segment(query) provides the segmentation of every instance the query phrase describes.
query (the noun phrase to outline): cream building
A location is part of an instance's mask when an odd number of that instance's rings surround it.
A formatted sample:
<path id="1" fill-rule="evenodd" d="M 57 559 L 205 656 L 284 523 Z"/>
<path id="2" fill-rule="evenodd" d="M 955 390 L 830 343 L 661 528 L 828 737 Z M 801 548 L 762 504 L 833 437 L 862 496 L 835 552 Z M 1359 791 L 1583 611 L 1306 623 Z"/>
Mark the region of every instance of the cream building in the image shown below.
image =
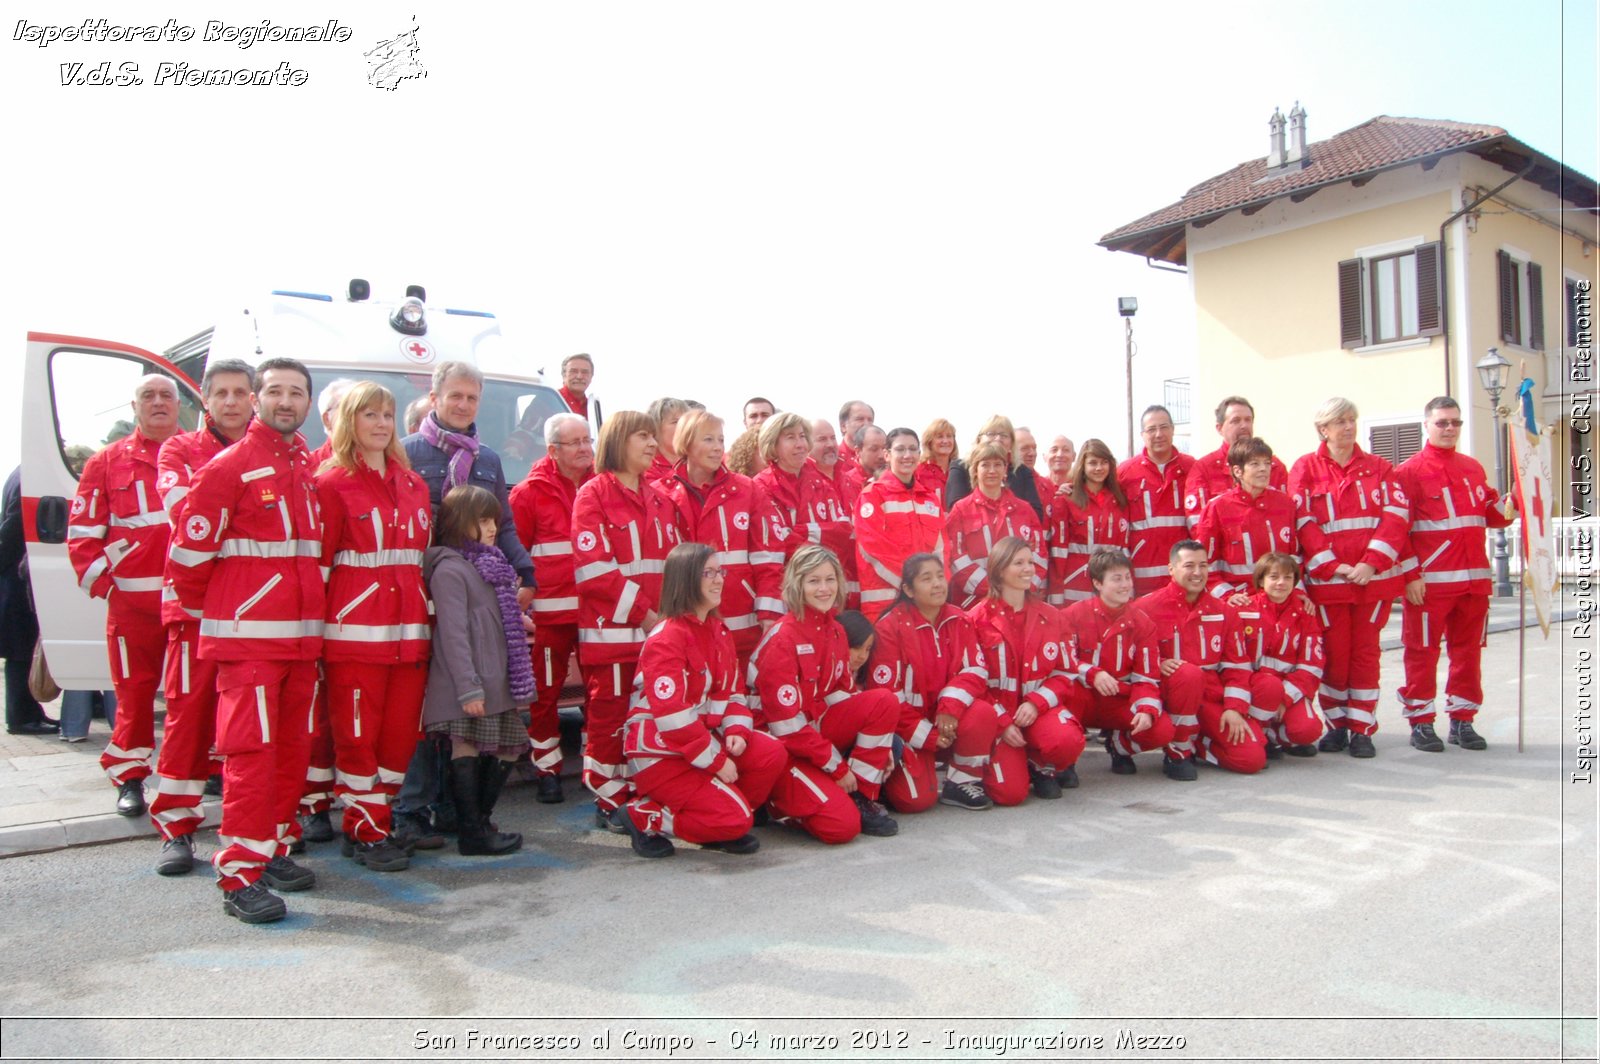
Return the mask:
<path id="1" fill-rule="evenodd" d="M 1195 185 L 1181 200 L 1106 234 L 1100 245 L 1187 268 L 1197 314 L 1197 361 L 1193 382 L 1193 448 L 1200 453 L 1217 446 L 1210 409 L 1227 393 L 1244 394 L 1257 408 L 1256 427 L 1288 464 L 1317 445 L 1311 414 L 1329 396 L 1344 395 L 1361 409 L 1363 447 L 1400 462 L 1421 446 L 1421 410 L 1430 398 L 1447 392 L 1462 402 L 1465 444 L 1494 476 L 1492 407 L 1473 367 L 1493 347 L 1512 364 L 1502 405 L 1513 405 L 1523 373 L 1536 381 L 1540 424 L 1556 425 L 1555 465 L 1589 487 L 1588 496 L 1563 491 L 1558 514 L 1586 498 L 1593 513 L 1594 389 L 1591 301 L 1596 278 L 1596 181 L 1517 141 L 1501 128 L 1448 121 L 1380 116 L 1324 141 L 1307 143 L 1304 111 L 1297 105 L 1287 120 L 1275 113 L 1269 125 L 1269 153 Z"/>

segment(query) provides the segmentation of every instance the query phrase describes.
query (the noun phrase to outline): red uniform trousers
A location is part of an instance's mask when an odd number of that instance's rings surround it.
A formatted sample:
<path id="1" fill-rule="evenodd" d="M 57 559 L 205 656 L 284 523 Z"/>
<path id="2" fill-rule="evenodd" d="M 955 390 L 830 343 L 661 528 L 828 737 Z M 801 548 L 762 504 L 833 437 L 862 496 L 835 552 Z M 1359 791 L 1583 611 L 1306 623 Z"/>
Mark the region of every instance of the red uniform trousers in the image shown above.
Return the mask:
<path id="1" fill-rule="evenodd" d="M 334 792 L 344 807 L 342 828 L 346 837 L 358 842 L 376 842 L 391 834 L 391 808 L 421 734 L 421 713 L 428 672 L 427 661 L 390 664 L 325 662 L 327 711 L 334 750 Z"/>
<path id="2" fill-rule="evenodd" d="M 1489 596 L 1482 594 L 1462 594 L 1437 597 L 1430 591 L 1422 607 L 1403 604 L 1402 633 L 1405 682 L 1399 693 L 1407 721 L 1413 725 L 1433 722 L 1436 716 L 1434 703 L 1437 690 L 1437 667 L 1443 643 L 1449 643 L 1449 661 L 1446 685 L 1446 709 L 1451 720 L 1473 721 L 1482 702 L 1481 651 L 1486 642 Z"/>
<path id="3" fill-rule="evenodd" d="M 1155 713 L 1150 727 L 1135 736 L 1129 732 L 1134 714 L 1130 705 L 1130 684 L 1119 684 L 1119 694 L 1104 696 L 1093 690 L 1074 688 L 1072 710 L 1084 729 L 1106 729 L 1112 732 L 1112 748 L 1115 753 L 1127 755 L 1165 747 L 1171 742 L 1175 733 L 1171 719 L 1164 713 Z"/>
<path id="4" fill-rule="evenodd" d="M 583 784 L 596 796 L 596 807 L 608 814 L 629 800 L 631 788 L 623 748 L 623 729 L 628 713 L 628 704 L 638 661 L 582 665 L 587 691 L 585 723 Z"/>
<path id="5" fill-rule="evenodd" d="M 1250 682 L 1251 700 L 1249 714 L 1271 741 L 1281 745 L 1308 745 L 1314 743 L 1321 737 L 1323 730 L 1322 723 L 1308 700 L 1302 699 L 1291 702 L 1288 697 L 1283 677 L 1269 669 L 1259 669 L 1252 673 Z"/>
<path id="6" fill-rule="evenodd" d="M 157 771 L 157 793 L 149 808 L 152 822 L 166 840 L 194 834 L 204 818 L 201 808 L 205 784 L 210 776 L 221 772 L 221 764 L 211 756 L 215 738 L 217 694 L 217 662 L 198 659 L 196 652 L 199 636 L 198 621 L 167 626 L 167 652 L 164 682 L 166 713 Z"/>
<path id="7" fill-rule="evenodd" d="M 1026 742 L 1021 748 L 1011 746 L 1002 739 L 994 744 L 989 767 L 984 780 L 985 788 L 995 805 L 1018 806 L 1026 799 L 1030 784 L 1029 765 L 1051 772 L 1074 766 L 1085 748 L 1086 736 L 1083 726 L 1071 711 L 1064 708 L 1040 712 L 1034 723 L 1021 729 Z"/>
<path id="8" fill-rule="evenodd" d="M 1168 756 L 1175 760 L 1189 759 L 1195 755 L 1195 740 L 1201 732 L 1200 705 L 1214 699 L 1220 706 L 1223 695 L 1222 679 L 1214 672 L 1184 661 L 1171 675 L 1162 677 L 1160 685 L 1163 706 L 1172 723 L 1174 736 L 1166 751 Z"/>
<path id="9" fill-rule="evenodd" d="M 319 684 L 319 694 L 316 700 L 306 773 L 298 813 L 302 816 L 329 811 L 334 802 L 335 742 L 329 719 L 326 681 Z M 297 820 L 292 826 L 293 837 L 300 838 L 301 830 Z"/>
<path id="10" fill-rule="evenodd" d="M 1330 726 L 1346 727 L 1357 734 L 1371 735 L 1377 732 L 1376 706 L 1379 697 L 1380 635 L 1390 615 L 1392 599 L 1374 603 L 1328 603 L 1317 606 L 1324 628 L 1324 670 L 1319 701 Z"/>
<path id="11" fill-rule="evenodd" d="M 288 852 L 295 811 L 304 787 L 314 714 L 320 688 L 316 662 L 305 661 L 218 662 L 217 749 L 223 756 L 224 797 L 218 850 L 213 859 L 222 890 L 241 889 L 257 881 L 268 859 Z"/>
<path id="12" fill-rule="evenodd" d="M 636 773 L 630 779 L 641 797 L 625 806 L 625 812 L 642 831 L 672 835 L 684 841 L 697 844 L 735 840 L 751 830 L 754 809 L 768 800 L 778 779 L 788 765 L 788 752 L 779 741 L 761 732 L 747 735 L 745 753 L 729 757 L 739 772 L 734 784 L 723 783 L 712 772 L 696 768 L 682 758 L 664 758 Z"/>
<path id="13" fill-rule="evenodd" d="M 847 843 L 859 834 L 861 826 L 859 809 L 841 786 L 814 764 L 792 758 L 774 785 L 770 798 L 770 805 L 775 821 L 797 826 L 822 842 L 832 845 Z"/>
<path id="14" fill-rule="evenodd" d="M 114 592 L 108 605 L 107 644 L 113 685 L 118 702 L 113 733 L 100 758 L 101 767 L 115 786 L 149 777 L 155 742 L 154 727 L 154 698 L 162 679 L 162 665 L 167 639 L 158 608 L 149 610 L 121 604 L 122 596 Z"/>
<path id="15" fill-rule="evenodd" d="M 560 775 L 562 764 L 560 740 L 558 702 L 567 674 L 571 655 L 578 644 L 577 623 L 560 625 L 536 625 L 531 651 L 533 670 L 536 681 L 536 694 L 530 708 L 530 720 L 527 731 L 532 747 L 532 762 L 539 775 Z"/>
<path id="16" fill-rule="evenodd" d="M 905 742 L 900 765 L 893 771 L 882 789 L 883 798 L 898 812 L 913 813 L 926 811 L 936 804 L 939 794 L 936 772 L 937 746 L 932 734 L 933 726 L 917 707 L 903 705 L 898 733 Z M 1000 718 L 991 702 L 976 698 L 958 717 L 955 741 L 949 749 L 946 778 L 953 783 L 981 782 L 988 769 Z M 928 741 L 919 748 L 912 745 L 925 737 Z"/>
<path id="17" fill-rule="evenodd" d="M 1264 733 L 1260 723 L 1244 715 L 1250 734 L 1240 743 L 1229 742 L 1222 721 L 1224 711 L 1224 686 L 1220 674 L 1185 663 L 1163 680 L 1163 687 L 1166 709 L 1175 722 L 1180 717 L 1192 717 L 1197 721 L 1191 734 L 1199 737 L 1199 756 L 1208 762 L 1240 774 L 1251 774 L 1261 771 L 1266 762 Z"/>
<path id="18" fill-rule="evenodd" d="M 848 758 L 848 767 L 856 776 L 860 792 L 868 799 L 876 800 L 892 766 L 893 736 L 901 705 L 897 697 L 888 690 L 878 689 L 854 694 L 827 708 L 816 726 L 820 733 Z"/>

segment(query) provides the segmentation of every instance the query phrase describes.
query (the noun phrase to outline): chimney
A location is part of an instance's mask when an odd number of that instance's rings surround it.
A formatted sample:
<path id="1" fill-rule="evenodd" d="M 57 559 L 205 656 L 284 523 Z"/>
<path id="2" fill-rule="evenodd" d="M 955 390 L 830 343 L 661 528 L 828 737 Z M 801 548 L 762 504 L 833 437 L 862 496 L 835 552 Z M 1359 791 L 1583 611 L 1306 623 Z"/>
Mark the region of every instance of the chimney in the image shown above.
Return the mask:
<path id="1" fill-rule="evenodd" d="M 1288 118 L 1288 142 L 1285 160 L 1287 165 L 1301 167 L 1308 165 L 1310 161 L 1307 148 L 1305 120 L 1306 113 L 1297 100 L 1295 106 L 1291 111 Z"/>
<path id="2" fill-rule="evenodd" d="M 1275 107 L 1274 112 L 1269 121 L 1269 153 L 1267 157 L 1266 164 L 1269 171 L 1282 167 L 1285 163 L 1285 120 L 1279 109 Z"/>

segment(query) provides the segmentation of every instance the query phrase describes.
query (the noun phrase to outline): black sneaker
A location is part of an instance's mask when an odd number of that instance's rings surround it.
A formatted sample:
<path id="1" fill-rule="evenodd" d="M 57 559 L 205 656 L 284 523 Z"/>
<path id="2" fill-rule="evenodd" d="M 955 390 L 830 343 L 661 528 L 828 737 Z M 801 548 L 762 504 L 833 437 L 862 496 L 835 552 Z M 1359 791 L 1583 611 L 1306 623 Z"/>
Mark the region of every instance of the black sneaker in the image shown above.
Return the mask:
<path id="1" fill-rule="evenodd" d="M 324 843 L 334 840 L 335 834 L 328 811 L 322 811 L 300 817 L 300 824 L 302 831 L 302 840 L 308 843 Z"/>
<path id="2" fill-rule="evenodd" d="M 1332 753 L 1344 751 L 1350 743 L 1350 733 L 1345 727 L 1331 726 L 1321 738 L 1317 744 L 1318 750 L 1325 753 Z"/>
<path id="3" fill-rule="evenodd" d="M 632 849 L 640 857 L 650 859 L 664 858 L 674 854 L 675 848 L 671 840 L 664 835 L 645 832 L 637 827 L 625 807 L 620 807 L 610 816 L 611 830 L 629 835 Z"/>
<path id="4" fill-rule="evenodd" d="M 1265 745 L 1265 756 L 1268 761 L 1274 761 L 1281 760 L 1285 754 L 1284 748 L 1277 743 L 1269 742 Z"/>
<path id="5" fill-rule="evenodd" d="M 770 810 L 768 804 L 764 803 L 754 810 L 753 815 L 753 826 L 758 827 L 762 827 L 770 825 L 772 821 Z"/>
<path id="6" fill-rule="evenodd" d="M 1063 789 L 1077 789 L 1079 785 L 1079 778 L 1074 765 L 1059 770 L 1056 774 L 1056 779 Z"/>
<path id="7" fill-rule="evenodd" d="M 1038 798 L 1048 800 L 1058 799 L 1062 797 L 1062 788 L 1053 774 L 1029 766 L 1032 793 Z"/>
<path id="8" fill-rule="evenodd" d="M 992 808 L 993 802 L 982 785 L 976 782 L 965 782 L 961 783 L 946 781 L 942 787 L 938 803 L 975 811 Z"/>
<path id="9" fill-rule="evenodd" d="M 1356 733 L 1352 733 L 1349 737 L 1348 750 L 1352 757 L 1365 759 L 1376 757 L 1376 750 L 1373 741 L 1370 736 Z"/>
<path id="10" fill-rule="evenodd" d="M 425 820 L 406 814 L 395 814 L 392 819 L 390 840 L 409 855 L 418 850 L 436 850 L 444 848 L 447 841 L 443 835 L 432 830 Z"/>
<path id="11" fill-rule="evenodd" d="M 373 842 L 360 843 L 346 838 L 343 849 L 344 855 L 373 871 L 382 872 L 400 871 L 408 868 L 410 859 L 404 848 L 396 844 L 391 837 Z"/>
<path id="12" fill-rule="evenodd" d="M 307 847 L 303 839 L 295 838 L 289 844 L 288 851 L 290 856 L 298 856 L 306 853 Z"/>
<path id="13" fill-rule="evenodd" d="M 1410 745 L 1418 750 L 1426 752 L 1443 752 L 1444 744 L 1437 735 L 1432 723 L 1421 723 L 1413 726 L 1410 738 Z"/>
<path id="14" fill-rule="evenodd" d="M 1308 758 L 1316 756 L 1318 752 L 1318 746 L 1311 744 L 1297 744 L 1286 747 L 1284 751 L 1289 757 L 1304 758 Z"/>
<path id="15" fill-rule="evenodd" d="M 1137 768 L 1132 756 L 1119 753 L 1116 749 L 1112 738 L 1109 732 L 1102 730 L 1101 734 L 1104 746 L 1111 758 L 1111 772 L 1118 775 L 1131 775 L 1136 774 Z"/>
<path id="16" fill-rule="evenodd" d="M 555 774 L 545 774 L 538 777 L 536 795 L 536 801 L 543 804 L 560 804 L 564 802 L 564 796 L 563 787 L 560 776 Z"/>
<path id="17" fill-rule="evenodd" d="M 850 794 L 860 813 L 862 826 L 862 834 L 878 837 L 892 837 L 898 833 L 898 825 L 881 804 L 865 797 L 858 790 Z"/>
<path id="18" fill-rule="evenodd" d="M 219 774 L 209 776 L 204 786 L 203 791 L 204 796 L 220 797 L 222 794 L 222 776 Z"/>
<path id="19" fill-rule="evenodd" d="M 618 818 L 616 811 L 608 812 L 600 807 L 597 802 L 595 806 L 595 813 L 596 827 L 617 834 L 629 834 L 628 830 Z"/>
<path id="20" fill-rule="evenodd" d="M 701 849 L 724 852 L 732 854 L 745 855 L 757 852 L 760 847 L 760 839 L 753 834 L 747 833 L 737 839 L 701 844 Z"/>
<path id="21" fill-rule="evenodd" d="M 271 888 L 285 892 L 296 892 L 310 889 L 315 886 L 316 878 L 314 872 L 297 864 L 286 856 L 277 856 L 268 861 L 262 874 L 261 881 Z"/>
<path id="22" fill-rule="evenodd" d="M 143 779 L 127 781 L 118 786 L 118 795 L 115 805 L 116 812 L 120 815 L 131 818 L 141 816 L 145 813 L 147 808 L 144 796 Z"/>
<path id="23" fill-rule="evenodd" d="M 281 920 L 286 916 L 287 908 L 283 900 L 272 893 L 263 882 L 259 881 L 238 890 L 224 892 L 224 912 L 248 924 L 266 923 Z"/>
<path id="24" fill-rule="evenodd" d="M 192 836 L 184 835 L 164 841 L 155 869 L 161 876 L 176 876 L 188 874 L 192 871 L 194 863 L 193 841 Z"/>
<path id="25" fill-rule="evenodd" d="M 1463 749 L 1476 751 L 1485 750 L 1487 746 L 1486 740 L 1474 729 L 1471 721 L 1463 720 L 1452 720 L 1450 726 L 1448 734 L 1448 740 L 1451 744 L 1458 745 Z"/>
<path id="26" fill-rule="evenodd" d="M 1163 771 L 1166 776 L 1174 781 L 1191 782 L 1197 779 L 1198 774 L 1193 758 L 1177 759 L 1169 757 L 1163 757 Z"/>

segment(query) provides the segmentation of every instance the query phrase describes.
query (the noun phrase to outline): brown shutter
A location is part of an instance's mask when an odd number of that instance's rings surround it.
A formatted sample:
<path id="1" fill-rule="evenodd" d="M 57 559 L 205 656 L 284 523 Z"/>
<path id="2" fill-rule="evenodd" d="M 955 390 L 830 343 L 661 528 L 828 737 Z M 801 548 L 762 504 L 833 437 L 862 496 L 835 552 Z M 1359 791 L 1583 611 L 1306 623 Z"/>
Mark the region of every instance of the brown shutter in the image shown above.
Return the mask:
<path id="1" fill-rule="evenodd" d="M 1443 296 L 1442 243 L 1435 241 L 1418 246 L 1415 253 L 1419 336 L 1439 336 L 1443 331 Z"/>
<path id="2" fill-rule="evenodd" d="M 1342 260 L 1338 265 L 1338 286 L 1341 347 L 1347 349 L 1363 346 L 1366 342 L 1365 316 L 1362 295 L 1362 259 Z"/>
<path id="3" fill-rule="evenodd" d="M 1369 453 L 1382 458 L 1393 464 L 1398 464 L 1396 457 L 1396 426 L 1390 425 L 1374 426 L 1369 429 Z"/>
<path id="4" fill-rule="evenodd" d="M 1516 308 L 1516 294 L 1517 282 L 1515 266 L 1509 255 L 1503 250 L 1497 252 L 1497 264 L 1499 299 L 1499 331 L 1502 342 L 1515 343 L 1519 342 Z"/>
<path id="5" fill-rule="evenodd" d="M 1544 350 L 1544 326 L 1542 292 L 1542 270 L 1540 266 L 1531 262 L 1526 265 L 1528 284 L 1529 312 L 1529 331 L 1528 346 L 1535 350 Z"/>
<path id="6" fill-rule="evenodd" d="M 1419 421 L 1395 426 L 1395 455 L 1391 460 L 1392 464 L 1399 465 L 1421 450 L 1423 439 L 1422 426 Z"/>

